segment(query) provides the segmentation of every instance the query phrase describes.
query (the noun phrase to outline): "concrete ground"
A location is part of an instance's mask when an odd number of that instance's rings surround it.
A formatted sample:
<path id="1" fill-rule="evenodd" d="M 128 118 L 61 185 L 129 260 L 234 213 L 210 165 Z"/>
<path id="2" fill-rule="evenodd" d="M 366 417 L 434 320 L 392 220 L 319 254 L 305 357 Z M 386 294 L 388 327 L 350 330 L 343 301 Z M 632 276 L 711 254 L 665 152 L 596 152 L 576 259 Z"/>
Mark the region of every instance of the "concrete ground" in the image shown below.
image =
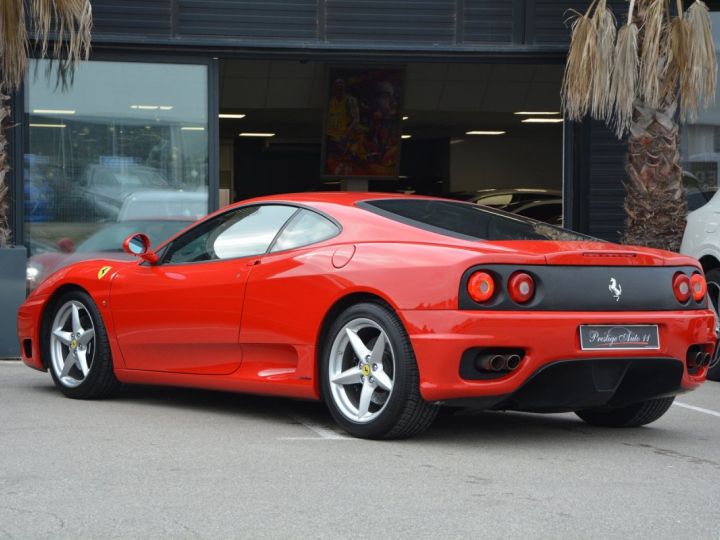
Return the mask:
<path id="1" fill-rule="evenodd" d="M 36 372 L 17 362 L 0 362 L 0 538 L 460 538 L 585 538 L 720 539 L 720 383 L 710 382 L 697 391 L 680 397 L 664 417 L 646 428 L 614 430 L 589 427 L 571 414 L 543 415 L 508 413 L 444 414 L 424 435 L 398 443 L 354 440 L 337 431 L 322 404 L 233 394 L 151 387 L 127 387 L 116 399 L 91 402 L 69 400 L 54 389 L 49 375 Z"/>

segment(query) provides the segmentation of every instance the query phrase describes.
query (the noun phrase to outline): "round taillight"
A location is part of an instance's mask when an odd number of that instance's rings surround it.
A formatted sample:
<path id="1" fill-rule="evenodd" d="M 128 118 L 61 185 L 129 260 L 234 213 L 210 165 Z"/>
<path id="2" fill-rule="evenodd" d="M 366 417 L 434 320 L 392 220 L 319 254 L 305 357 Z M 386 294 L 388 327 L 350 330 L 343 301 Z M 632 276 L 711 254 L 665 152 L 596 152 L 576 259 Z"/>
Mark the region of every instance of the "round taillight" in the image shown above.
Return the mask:
<path id="1" fill-rule="evenodd" d="M 676 299 L 681 303 L 686 303 L 689 299 L 691 295 L 691 288 L 690 279 L 683 273 L 676 273 L 673 279 L 672 286 L 673 284 L 673 289 Z"/>
<path id="2" fill-rule="evenodd" d="M 495 290 L 495 283 L 493 277 L 489 273 L 482 271 L 477 271 L 471 275 L 468 281 L 467 288 L 469 295 L 475 302 L 482 303 L 489 301 L 493 297 Z"/>
<path id="3" fill-rule="evenodd" d="M 693 299 L 697 302 L 701 302 L 705 296 L 707 292 L 707 285 L 704 277 L 699 273 L 694 273 L 690 279 L 690 285 L 692 292 Z"/>
<path id="4" fill-rule="evenodd" d="M 535 291 L 535 284 L 533 278 L 528 274 L 524 272 L 516 272 L 508 279 L 508 292 L 511 299 L 517 303 L 525 303 L 532 299 Z"/>

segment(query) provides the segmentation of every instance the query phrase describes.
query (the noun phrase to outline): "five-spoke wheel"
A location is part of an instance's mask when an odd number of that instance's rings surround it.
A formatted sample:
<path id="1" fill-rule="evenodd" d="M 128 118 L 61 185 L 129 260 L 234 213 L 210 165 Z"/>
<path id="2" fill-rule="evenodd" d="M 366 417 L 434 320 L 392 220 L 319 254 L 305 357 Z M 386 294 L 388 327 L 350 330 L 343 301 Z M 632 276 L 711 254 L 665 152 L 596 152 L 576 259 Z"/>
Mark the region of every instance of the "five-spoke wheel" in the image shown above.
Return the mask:
<path id="1" fill-rule="evenodd" d="M 72 388 L 79 386 L 88 375 L 93 362 L 95 339 L 94 341 L 95 331 L 93 321 L 85 306 L 78 301 L 70 300 L 61 306 L 58 310 L 53 321 L 50 339 L 50 356 L 52 367 L 62 385 Z"/>
<path id="2" fill-rule="evenodd" d="M 67 396 L 77 398 L 92 398 L 106 396 L 117 388 L 118 383 L 114 375 L 106 331 L 97 307 L 89 295 L 80 291 L 71 291 L 59 299 L 47 327 L 45 343 L 50 370 L 55 383 Z"/>
<path id="3" fill-rule="evenodd" d="M 419 378 L 415 358 L 406 332 L 395 314 L 387 307 L 378 303 L 361 303 L 348 308 L 336 319 L 327 336 L 321 366 L 323 394 L 333 417 L 345 429 L 353 435 L 369 438 L 397 438 L 410 436 L 427 428 L 436 416 L 437 407 L 424 401 L 419 392 Z"/>
<path id="4" fill-rule="evenodd" d="M 346 323 L 336 336 L 331 349 L 329 361 L 330 386 L 333 398 L 339 409 L 348 419 L 362 423 L 370 422 L 381 414 L 392 392 L 394 368 L 394 354 L 385 332 L 378 324 L 368 318 L 358 318 Z"/>

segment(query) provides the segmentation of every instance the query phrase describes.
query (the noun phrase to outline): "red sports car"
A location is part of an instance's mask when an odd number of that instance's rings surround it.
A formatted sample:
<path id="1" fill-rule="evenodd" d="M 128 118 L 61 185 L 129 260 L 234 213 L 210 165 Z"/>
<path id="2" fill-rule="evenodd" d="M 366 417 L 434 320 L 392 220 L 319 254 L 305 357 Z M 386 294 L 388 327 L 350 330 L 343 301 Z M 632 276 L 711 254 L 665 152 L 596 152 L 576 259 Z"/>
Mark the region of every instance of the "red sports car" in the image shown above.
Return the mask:
<path id="1" fill-rule="evenodd" d="M 360 193 L 307 194 L 257 198 L 227 207 L 189 227 L 152 251 L 146 235 L 134 234 L 124 244 L 138 261 L 92 260 L 65 267 L 51 276 L 31 294 L 19 312 L 18 327 L 24 363 L 36 369 L 50 371 L 57 387 L 70 398 L 95 398 L 111 394 L 122 383 L 163 384 L 324 400 L 337 423 L 353 435 L 369 438 L 395 438 L 413 435 L 431 425 L 440 404 L 538 412 L 574 411 L 588 423 L 606 426 L 639 426 L 656 420 L 671 406 L 673 396 L 702 384 L 716 343 L 716 319 L 707 303 L 705 280 L 697 260 L 672 253 L 605 243 L 532 220 L 469 203 L 423 197 Z"/>

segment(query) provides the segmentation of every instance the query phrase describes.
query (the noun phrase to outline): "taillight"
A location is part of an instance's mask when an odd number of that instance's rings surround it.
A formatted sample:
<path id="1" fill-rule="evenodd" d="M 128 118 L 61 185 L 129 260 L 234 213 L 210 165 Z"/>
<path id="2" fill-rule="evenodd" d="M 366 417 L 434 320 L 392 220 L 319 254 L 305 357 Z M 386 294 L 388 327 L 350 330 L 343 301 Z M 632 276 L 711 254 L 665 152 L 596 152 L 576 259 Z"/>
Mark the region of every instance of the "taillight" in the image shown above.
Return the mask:
<path id="1" fill-rule="evenodd" d="M 517 303 L 525 303 L 532 299 L 535 291 L 535 284 L 533 279 L 529 274 L 522 272 L 516 272 L 508 279 L 508 292 L 511 299 Z"/>
<path id="2" fill-rule="evenodd" d="M 673 291 L 677 300 L 681 303 L 686 303 L 689 299 L 691 295 L 691 286 L 690 279 L 683 273 L 678 272 L 675 275 L 672 283 L 673 287 Z"/>
<path id="3" fill-rule="evenodd" d="M 495 283 L 491 274 L 483 271 L 477 271 L 470 276 L 467 285 L 467 289 L 470 296 L 475 302 L 482 303 L 489 301 L 493 296 L 495 292 Z"/>
<path id="4" fill-rule="evenodd" d="M 705 280 L 703 276 L 699 273 L 694 273 L 690 279 L 690 285 L 692 292 L 693 299 L 697 302 L 701 302 L 704 298 L 706 294 L 707 290 L 707 285 Z"/>

